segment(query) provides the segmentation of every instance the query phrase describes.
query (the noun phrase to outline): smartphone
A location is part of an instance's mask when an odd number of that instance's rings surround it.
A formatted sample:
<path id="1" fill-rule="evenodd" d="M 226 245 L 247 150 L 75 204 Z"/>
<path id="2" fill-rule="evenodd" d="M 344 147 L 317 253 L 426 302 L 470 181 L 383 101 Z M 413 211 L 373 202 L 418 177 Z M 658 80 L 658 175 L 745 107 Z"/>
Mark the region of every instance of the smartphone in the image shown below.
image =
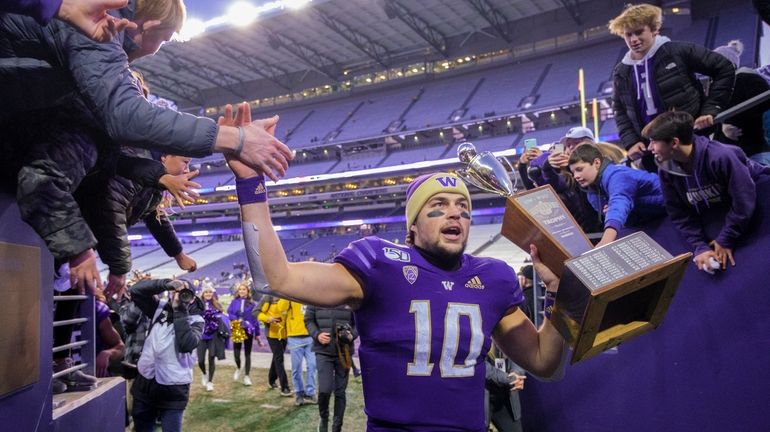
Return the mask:
<path id="1" fill-rule="evenodd" d="M 531 138 L 529 139 L 525 139 L 524 142 L 525 150 L 529 150 L 537 147 L 537 141 L 535 138 Z"/>
<path id="2" fill-rule="evenodd" d="M 551 150 L 551 153 L 563 153 L 564 151 L 564 144 L 560 143 L 555 143 L 557 144 L 554 144 Z"/>

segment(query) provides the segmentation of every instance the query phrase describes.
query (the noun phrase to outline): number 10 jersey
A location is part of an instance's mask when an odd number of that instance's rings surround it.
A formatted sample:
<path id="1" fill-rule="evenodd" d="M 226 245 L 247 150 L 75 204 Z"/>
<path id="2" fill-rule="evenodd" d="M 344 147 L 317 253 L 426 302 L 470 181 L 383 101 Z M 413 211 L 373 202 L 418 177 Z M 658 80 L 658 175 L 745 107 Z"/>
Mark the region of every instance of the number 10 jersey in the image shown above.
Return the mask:
<path id="1" fill-rule="evenodd" d="M 485 357 L 490 347 L 490 334 L 506 312 L 523 302 L 523 295 L 514 271 L 503 261 L 463 254 L 460 269 L 448 271 L 435 267 L 424 259 L 416 249 L 391 243 L 375 237 L 368 237 L 351 243 L 335 259 L 361 280 L 364 291 L 364 301 L 354 315 L 361 339 L 359 354 L 361 361 L 365 407 L 368 418 L 368 431 L 406 430 L 419 431 L 485 431 L 484 401 Z"/>

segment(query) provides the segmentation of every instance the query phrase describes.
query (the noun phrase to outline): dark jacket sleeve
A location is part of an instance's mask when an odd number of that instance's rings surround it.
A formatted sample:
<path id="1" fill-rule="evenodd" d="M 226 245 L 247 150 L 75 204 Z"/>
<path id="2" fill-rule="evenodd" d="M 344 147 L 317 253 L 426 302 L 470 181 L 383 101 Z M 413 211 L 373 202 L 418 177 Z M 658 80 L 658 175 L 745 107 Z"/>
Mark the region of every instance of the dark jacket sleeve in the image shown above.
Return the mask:
<path id="1" fill-rule="evenodd" d="M 660 183 L 666 209 L 669 216 L 673 223 L 693 248 L 695 256 L 709 249 L 708 243 L 699 217 L 688 203 L 684 201 L 672 183 L 673 179 L 661 171 L 660 176 Z"/>
<path id="2" fill-rule="evenodd" d="M 536 187 L 528 175 L 528 171 L 529 165 L 519 162 L 517 165 L 518 172 L 524 186 L 528 190 L 532 189 Z"/>
<path id="3" fill-rule="evenodd" d="M 624 100 L 626 93 L 631 91 L 627 78 L 624 74 L 627 69 L 621 62 L 615 68 L 613 75 L 613 99 L 612 97 L 614 115 L 617 129 L 619 133 L 621 141 L 621 146 L 627 150 L 638 142 L 643 141 L 642 137 L 637 131 L 632 120 L 628 114 L 628 109 Z"/>
<path id="4" fill-rule="evenodd" d="M 183 247 L 176 234 L 172 224 L 166 215 L 162 214 L 158 218 L 157 210 L 152 209 L 143 219 L 148 229 L 161 246 L 166 254 L 170 257 L 175 257 L 183 251 Z"/>
<path id="5" fill-rule="evenodd" d="M 198 117 L 157 106 L 144 97 L 129 69 L 127 56 L 121 44 L 126 33 L 108 43 L 95 43 L 66 24 L 55 21 L 50 25 L 54 43 L 67 64 L 76 87 L 87 106 L 114 141 L 128 145 L 152 149 L 171 154 L 200 157 L 211 154 L 218 130 L 216 123 L 211 119 Z"/>
<path id="6" fill-rule="evenodd" d="M 200 341 L 204 326 L 203 320 L 191 324 L 188 318 L 189 314 L 185 305 L 174 309 L 173 313 L 174 317 L 175 346 L 177 353 L 189 353 L 196 349 Z"/>
<path id="7" fill-rule="evenodd" d="M 126 178 L 146 188 L 160 188 L 159 183 L 160 178 L 166 174 L 165 166 L 160 162 L 152 159 L 128 156 L 121 153 L 117 161 L 116 173 L 121 176 Z"/>
<path id="8" fill-rule="evenodd" d="M 32 17 L 41 25 L 45 25 L 52 20 L 61 6 L 62 0 L 4 0 L 0 2 L 0 11 L 25 15 Z"/>
<path id="9" fill-rule="evenodd" d="M 489 361 L 485 361 L 485 380 L 488 387 L 510 388 L 510 382 L 506 373 L 494 366 Z"/>
<path id="10" fill-rule="evenodd" d="M 129 288 L 132 300 L 141 310 L 148 317 L 152 318 L 158 306 L 160 300 L 155 296 L 167 290 L 167 285 L 170 279 L 158 279 L 156 280 L 143 280 L 136 283 Z"/>
<path id="11" fill-rule="evenodd" d="M 317 342 L 317 338 L 321 331 L 317 324 L 316 320 L 316 316 L 317 308 L 313 306 L 307 306 L 304 316 L 304 321 L 309 335 Z"/>
<path id="12" fill-rule="evenodd" d="M 700 45 L 694 44 L 684 44 L 681 53 L 682 57 L 692 71 L 711 77 L 712 81 L 709 87 L 709 92 L 701 108 L 701 115 L 711 115 L 715 116 L 720 112 L 728 107 L 733 90 L 735 78 L 735 68 L 733 64 L 723 56 L 713 52 Z"/>
<path id="13" fill-rule="evenodd" d="M 130 246 L 127 230 L 127 210 L 133 195 L 130 185 L 127 189 L 116 177 L 112 177 L 103 185 L 95 185 L 96 197 L 84 197 L 80 199 L 98 242 L 97 247 L 101 261 L 109 266 L 111 275 L 123 275 L 130 272 L 132 264 Z"/>
<path id="14" fill-rule="evenodd" d="M 744 161 L 741 161 L 736 153 L 728 152 L 729 157 L 723 157 L 718 160 L 714 169 L 727 184 L 727 189 L 731 196 L 731 206 L 725 217 L 723 226 L 715 240 L 722 247 L 734 249 L 737 241 L 748 229 L 756 204 L 756 186 Z"/>
<path id="15" fill-rule="evenodd" d="M 357 339 L 359 336 L 355 320 L 355 314 L 351 312 L 351 316 L 350 323 L 352 330 L 351 332 L 353 337 L 353 340 Z"/>

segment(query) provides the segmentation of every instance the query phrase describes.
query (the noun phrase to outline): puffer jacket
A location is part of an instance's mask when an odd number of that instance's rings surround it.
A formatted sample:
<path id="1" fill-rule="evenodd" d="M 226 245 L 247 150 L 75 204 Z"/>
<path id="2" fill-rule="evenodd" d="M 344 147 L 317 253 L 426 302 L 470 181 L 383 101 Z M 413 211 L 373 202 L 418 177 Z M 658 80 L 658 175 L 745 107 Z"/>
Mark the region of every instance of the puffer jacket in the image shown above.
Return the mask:
<path id="1" fill-rule="evenodd" d="M 658 113 L 674 108 L 680 111 L 686 111 L 696 118 L 702 115 L 716 115 L 727 107 L 733 90 L 735 69 L 731 62 L 721 55 L 710 51 L 702 46 L 685 42 L 668 41 L 662 44 L 647 61 L 648 73 L 651 73 L 651 85 L 655 87 L 655 91 L 663 106 L 659 108 Z M 616 65 L 613 74 L 613 108 L 622 146 L 627 149 L 641 141 L 646 142 L 641 135 L 641 131 L 644 126 L 637 102 L 637 91 L 634 67 L 623 61 Z M 702 86 L 695 73 L 706 75 L 713 79 L 706 97 Z"/>
<path id="2" fill-rule="evenodd" d="M 0 119 L 7 119 L 22 112 L 59 106 L 68 99 L 79 99 L 94 121 L 90 124 L 99 125 L 115 143 L 154 149 L 165 153 L 197 157 L 211 155 L 218 130 L 216 123 L 210 119 L 177 112 L 153 104 L 145 99 L 129 69 L 127 53 L 137 48 L 123 31 L 108 43 L 95 43 L 64 22 L 54 20 L 44 27 L 30 17 L 11 14 L 0 14 L 0 92 L 5 103 L 0 104 Z M 135 1 L 131 0 L 128 6 L 117 13 L 121 16 L 133 20 Z"/>
<path id="3" fill-rule="evenodd" d="M 100 176 L 92 176 L 85 180 L 75 195 L 82 212 L 98 241 L 97 250 L 102 261 L 108 265 L 111 274 L 120 275 L 128 273 L 132 266 L 130 245 L 127 229 L 142 220 L 168 256 L 173 257 L 182 252 L 183 248 L 168 217 L 162 213 L 158 213 L 156 209 L 162 197 L 162 192 L 157 181 L 166 173 L 164 166 L 158 161 L 152 159 L 145 153 L 128 150 L 118 161 L 117 174 L 106 179 Z"/>
<path id="4" fill-rule="evenodd" d="M 350 308 L 346 306 L 342 306 L 334 308 L 324 308 L 312 306 L 307 306 L 304 318 L 306 327 L 310 336 L 313 338 L 314 342 L 312 349 L 315 353 L 333 356 L 337 356 L 336 345 L 336 330 L 339 326 L 347 324 L 351 327 L 351 331 L 354 341 L 358 336 L 358 332 L 355 326 L 354 315 Z M 333 340 L 329 344 L 323 345 L 318 340 L 318 335 L 323 332 L 329 333 Z M 350 354 L 352 354 L 354 344 L 350 343 Z"/>

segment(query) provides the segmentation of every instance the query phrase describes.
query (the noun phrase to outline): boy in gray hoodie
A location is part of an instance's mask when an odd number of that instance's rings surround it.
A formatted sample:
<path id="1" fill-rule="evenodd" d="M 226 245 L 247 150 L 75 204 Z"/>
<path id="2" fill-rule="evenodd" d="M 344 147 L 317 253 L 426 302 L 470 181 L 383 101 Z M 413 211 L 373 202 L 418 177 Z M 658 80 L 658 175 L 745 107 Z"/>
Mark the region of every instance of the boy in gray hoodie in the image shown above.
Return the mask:
<path id="1" fill-rule="evenodd" d="M 710 258 L 716 259 L 724 270 L 728 261 L 735 266 L 733 252 L 740 237 L 748 230 L 756 204 L 756 183 L 770 180 L 770 167 L 762 165 L 748 158 L 741 148 L 711 140 L 706 137 L 693 135 L 693 117 L 685 112 L 672 111 L 661 114 L 645 127 L 642 133 L 650 142 L 650 146 L 659 165 L 660 182 L 667 212 L 674 223 L 694 249 L 695 261 L 698 269 L 710 271 Z M 720 232 L 711 241 L 703 230 L 707 222 L 723 216 Z"/>

